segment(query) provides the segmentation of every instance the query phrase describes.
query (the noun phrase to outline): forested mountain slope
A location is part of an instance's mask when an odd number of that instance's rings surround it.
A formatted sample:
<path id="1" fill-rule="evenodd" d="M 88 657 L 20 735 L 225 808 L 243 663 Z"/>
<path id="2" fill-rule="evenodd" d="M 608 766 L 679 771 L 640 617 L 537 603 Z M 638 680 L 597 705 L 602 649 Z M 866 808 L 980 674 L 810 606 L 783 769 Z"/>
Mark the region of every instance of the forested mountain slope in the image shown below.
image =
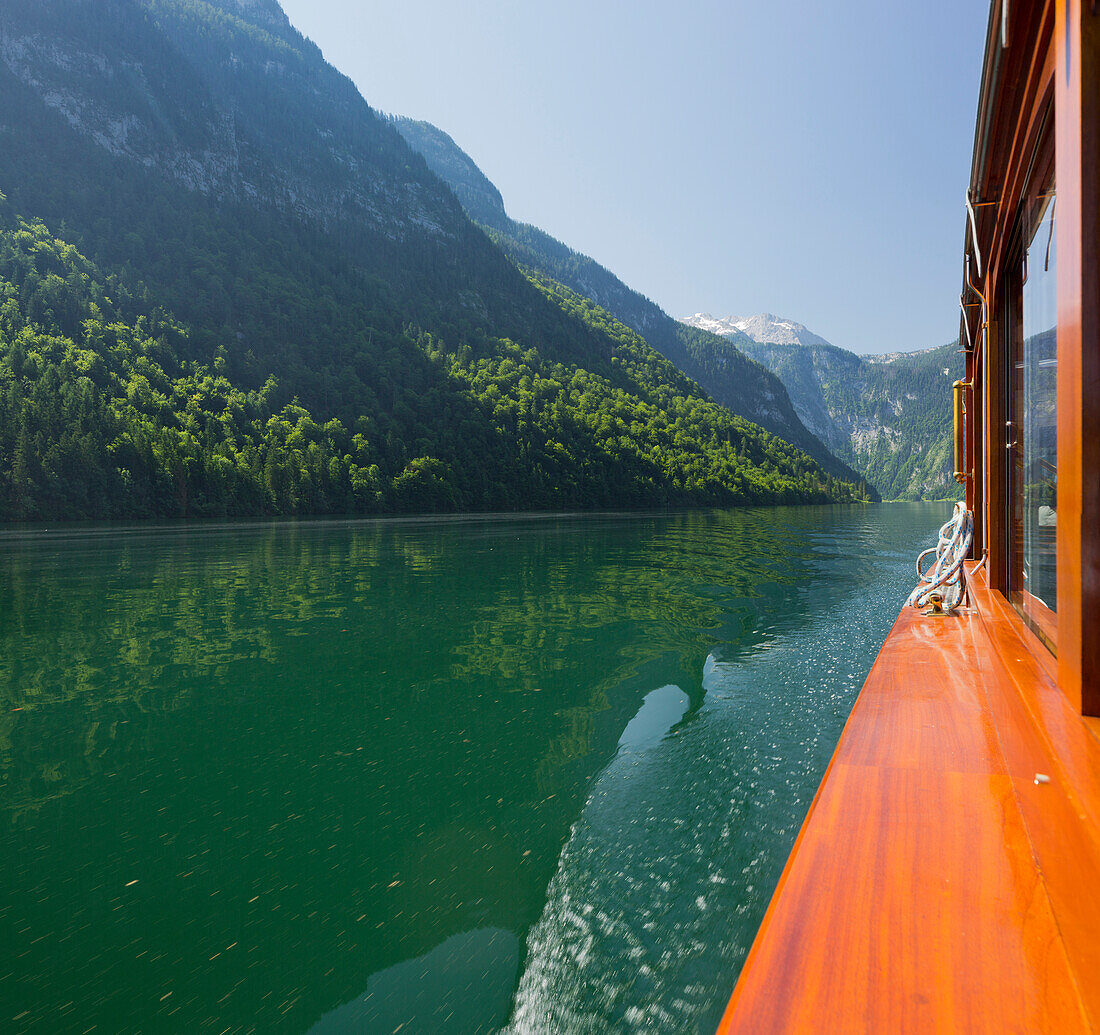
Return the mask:
<path id="1" fill-rule="evenodd" d="M 7 0 L 0 10 L 0 217 L 0 513 L 4 518 L 639 506 L 842 499 L 855 495 L 802 453 L 716 405 L 643 342 L 624 339 L 605 317 L 581 309 L 552 284 L 531 282 L 467 217 L 456 200 L 391 126 L 293 30 L 273 0 Z"/>
<path id="2" fill-rule="evenodd" d="M 963 377 L 963 360 L 956 343 L 914 353 L 878 357 L 857 355 L 835 346 L 763 343 L 740 344 L 743 349 L 778 375 L 783 381 L 803 422 L 872 484 L 884 499 L 955 499 L 962 493 L 953 476 L 952 382 Z"/>
<path id="3" fill-rule="evenodd" d="M 835 477 L 858 480 L 860 476 L 839 460 L 803 425 L 780 381 L 737 349 L 743 336 L 724 337 L 677 322 L 646 297 L 626 286 L 620 279 L 596 261 L 573 250 L 535 226 L 514 221 L 507 214 L 499 191 L 449 135 L 429 123 L 397 116 L 392 123 L 444 181 L 448 183 L 467 212 L 516 263 L 542 272 L 596 303 L 628 326 L 701 386 L 719 403 L 805 450 Z"/>

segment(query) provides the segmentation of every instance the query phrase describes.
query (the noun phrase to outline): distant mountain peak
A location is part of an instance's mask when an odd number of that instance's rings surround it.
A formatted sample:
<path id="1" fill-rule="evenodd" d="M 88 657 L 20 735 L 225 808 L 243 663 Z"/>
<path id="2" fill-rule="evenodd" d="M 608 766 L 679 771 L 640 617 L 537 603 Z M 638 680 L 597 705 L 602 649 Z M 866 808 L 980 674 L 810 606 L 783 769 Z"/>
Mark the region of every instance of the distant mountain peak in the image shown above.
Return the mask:
<path id="1" fill-rule="evenodd" d="M 762 313 L 746 318 L 731 316 L 717 318 L 708 313 L 698 313 L 683 319 L 683 323 L 727 337 L 734 337 L 740 332 L 758 343 L 791 344 L 830 346 L 830 342 L 809 330 L 800 323 L 768 313 Z"/>

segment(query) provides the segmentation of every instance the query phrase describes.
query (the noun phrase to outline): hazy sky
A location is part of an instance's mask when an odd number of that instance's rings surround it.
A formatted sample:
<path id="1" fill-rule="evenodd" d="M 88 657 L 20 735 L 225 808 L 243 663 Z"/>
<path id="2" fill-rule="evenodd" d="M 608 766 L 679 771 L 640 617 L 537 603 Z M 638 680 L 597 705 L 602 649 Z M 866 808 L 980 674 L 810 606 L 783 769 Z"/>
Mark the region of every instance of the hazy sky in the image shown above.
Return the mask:
<path id="1" fill-rule="evenodd" d="M 330 62 L 351 77 L 374 108 L 430 121 L 450 134 L 500 189 L 510 216 L 539 226 L 575 249 L 595 258 L 676 317 L 704 310 L 720 316 L 772 312 L 801 322 L 836 344 L 867 353 L 926 347 L 950 341 L 957 333 L 964 207 L 988 4 L 982 0 L 782 0 L 681 0 L 677 3 L 640 0 L 466 0 L 280 0 L 295 26 L 319 45 Z"/>

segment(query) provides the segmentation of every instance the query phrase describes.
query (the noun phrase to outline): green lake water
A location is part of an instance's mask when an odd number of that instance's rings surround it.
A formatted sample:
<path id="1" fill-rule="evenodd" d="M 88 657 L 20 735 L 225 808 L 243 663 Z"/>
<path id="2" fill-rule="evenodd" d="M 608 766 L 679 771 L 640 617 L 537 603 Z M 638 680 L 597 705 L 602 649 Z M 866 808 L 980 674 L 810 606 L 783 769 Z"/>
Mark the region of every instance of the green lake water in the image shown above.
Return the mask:
<path id="1" fill-rule="evenodd" d="M 912 562 L 950 512 L 948 504 L 517 518 L 76 528 L 0 531 L 0 1032 L 365 1032 L 396 1033 L 712 1032 L 857 692 L 913 581 Z"/>

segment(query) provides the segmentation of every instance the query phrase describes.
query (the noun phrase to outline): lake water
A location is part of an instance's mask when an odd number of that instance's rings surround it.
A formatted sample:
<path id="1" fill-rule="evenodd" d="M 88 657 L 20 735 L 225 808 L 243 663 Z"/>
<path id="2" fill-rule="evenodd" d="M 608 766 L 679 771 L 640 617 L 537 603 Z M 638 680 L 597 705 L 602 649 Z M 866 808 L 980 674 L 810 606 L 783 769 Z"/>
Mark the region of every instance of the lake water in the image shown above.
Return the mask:
<path id="1" fill-rule="evenodd" d="M 713 1031 L 852 703 L 913 581 L 912 562 L 950 512 L 948 504 L 618 515 L 4 531 L 0 539 L 0 1031 L 393 1033 Z"/>

